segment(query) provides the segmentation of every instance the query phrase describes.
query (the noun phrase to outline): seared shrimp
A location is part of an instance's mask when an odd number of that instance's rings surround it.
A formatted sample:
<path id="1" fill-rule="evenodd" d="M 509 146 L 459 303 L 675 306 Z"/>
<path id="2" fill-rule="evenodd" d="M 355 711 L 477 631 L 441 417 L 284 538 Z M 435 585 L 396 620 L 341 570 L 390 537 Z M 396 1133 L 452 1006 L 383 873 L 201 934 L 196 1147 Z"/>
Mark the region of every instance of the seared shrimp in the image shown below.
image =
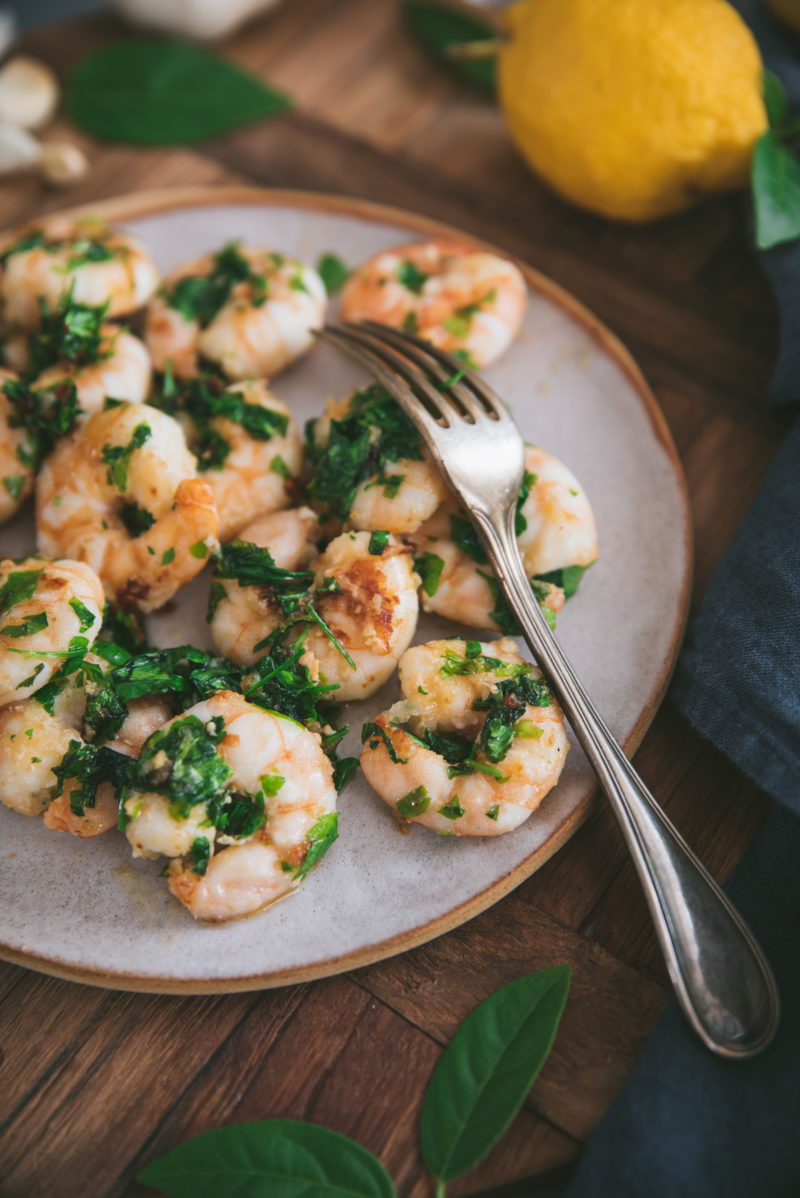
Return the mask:
<path id="1" fill-rule="evenodd" d="M 412 332 L 477 367 L 487 366 L 503 353 L 520 330 L 526 303 L 526 285 L 518 268 L 507 259 L 465 243 L 438 241 L 412 243 L 377 253 L 349 276 L 341 295 L 341 318 L 351 321 L 371 320 Z"/>
<path id="2" fill-rule="evenodd" d="M 80 647 L 87 650 L 96 638 L 101 626 L 104 600 L 102 584 L 91 567 L 79 561 L 47 561 L 42 558 L 31 557 L 20 560 L 6 559 L 0 563 L 0 706 L 24 700 L 46 684 L 75 645 L 74 638 L 81 638 Z"/>
<path id="3" fill-rule="evenodd" d="M 486 644 L 453 639 L 415 646 L 401 658 L 399 670 L 404 698 L 364 728 L 361 764 L 367 780 L 403 821 L 417 822 L 444 835 L 493 836 L 515 829 L 535 810 L 559 779 L 569 749 L 562 712 L 537 668 L 521 660 L 511 639 Z"/>
<path id="4" fill-rule="evenodd" d="M 197 454 L 199 467 L 213 492 L 220 519 L 219 540 L 227 541 L 236 536 L 245 524 L 257 517 L 288 506 L 296 490 L 303 459 L 302 441 L 289 409 L 269 391 L 263 381 L 254 380 L 233 384 L 225 391 L 216 378 L 190 382 L 178 404 L 178 413 L 190 447 Z"/>
<path id="5" fill-rule="evenodd" d="M 310 490 L 325 512 L 335 516 L 348 527 L 370 531 L 383 530 L 402 535 L 414 531 L 433 514 L 448 492 L 441 474 L 430 460 L 417 429 L 384 388 L 374 384 L 340 401 L 329 400 L 324 415 L 309 425 L 307 433 L 313 470 Z"/>
<path id="6" fill-rule="evenodd" d="M 142 341 L 105 320 L 107 304 L 96 306 L 76 303 L 71 295 L 65 295 L 56 310 L 43 312 L 39 329 L 8 336 L 3 346 L 4 359 L 12 368 L 33 378 L 30 387 L 46 389 L 68 378 L 74 383 L 80 408 L 86 412 L 98 410 L 107 397 L 133 402 L 143 402 L 149 393 L 151 373 L 149 355 Z"/>
<path id="7" fill-rule="evenodd" d="M 136 856 L 167 856 L 174 859 L 167 870 L 168 888 L 198 920 L 222 921 L 255 912 L 295 887 L 336 838 L 336 796 L 330 763 L 313 734 L 286 716 L 256 708 L 234 692 L 222 691 L 172 720 L 144 743 L 137 766 L 135 786 L 124 804 L 127 837 Z M 196 764 L 189 773 L 177 766 L 189 756 Z"/>
<path id="8" fill-rule="evenodd" d="M 230 380 L 271 377 L 305 352 L 312 343 L 311 331 L 323 323 L 327 296 L 321 278 L 312 268 L 273 251 L 230 243 L 217 253 L 207 255 L 174 271 L 148 309 L 145 336 L 156 370 L 166 370 L 168 365 L 179 379 L 198 375 L 200 357 L 216 363 Z"/>
<path id="9" fill-rule="evenodd" d="M 150 390 L 151 370 L 149 355 L 143 342 L 131 334 L 107 324 L 102 326 L 102 336 L 97 359 L 83 364 L 63 362 L 49 367 L 30 384 L 35 388 L 50 387 L 64 379 L 70 379 L 75 385 L 80 408 L 87 413 L 99 411 L 108 397 L 121 401 L 136 403 L 145 402 Z"/>
<path id="10" fill-rule="evenodd" d="M 234 543 L 243 548 L 234 554 L 224 546 L 215 584 L 221 588 L 212 602 L 211 634 L 217 649 L 236 663 L 251 664 L 257 660 L 263 641 L 283 625 L 292 637 L 303 636 L 304 651 L 301 661 L 326 683 L 337 686 L 336 699 L 346 701 L 369 696 L 390 676 L 415 632 L 418 612 L 417 581 L 409 551 L 390 534 L 361 532 L 345 533 L 334 539 L 305 573 L 292 573 L 285 580 L 267 578 L 273 557 L 263 553 L 271 544 L 259 546 L 255 541 Z M 262 585 L 249 582 L 261 559 L 267 567 Z M 262 526 L 246 530 L 250 538 L 271 533 Z M 304 597 L 286 604 L 286 590 Z M 303 519 L 310 531 L 309 513 Z"/>
<path id="11" fill-rule="evenodd" d="M 196 464 L 177 421 L 157 409 L 142 404 L 125 404 L 95 413 L 55 448 L 40 470 L 36 490 L 38 547 L 51 556 L 62 554 L 90 564 L 102 580 L 107 596 L 118 606 L 150 611 L 162 605 L 202 569 L 209 551 L 216 546 L 218 518 L 211 488 L 196 477 Z"/>
<path id="12" fill-rule="evenodd" d="M 540 448 L 527 446 L 525 452 L 526 474 L 517 516 L 518 543 L 526 570 L 542 606 L 556 614 L 574 591 L 581 574 L 596 560 L 598 552 L 595 520 L 589 501 L 575 476 L 560 461 Z M 452 494 L 430 519 L 408 538 L 414 547 L 418 569 L 423 580 L 422 609 L 479 629 L 511 631 L 511 618 L 479 539 Z"/>
<path id="13" fill-rule="evenodd" d="M 7 521 L 16 513 L 33 490 L 36 461 L 36 448 L 27 429 L 20 422 L 16 407 L 5 391 L 6 384 L 19 386 L 19 379 L 9 371 L 0 369 L 0 523 Z"/>
<path id="14" fill-rule="evenodd" d="M 98 771 L 96 754 L 82 734 L 82 717 L 86 704 L 85 680 L 79 670 L 68 686 L 44 706 L 35 698 L 12 703 L 0 710 L 0 802 L 22 814 L 33 816 L 43 815 L 45 827 L 86 838 L 98 836 L 118 825 L 118 804 L 116 787 Z M 171 711 L 165 700 L 144 698 L 130 701 L 128 714 L 116 737 L 105 744 L 106 751 L 135 757 L 147 737 L 170 717 Z M 89 659 L 94 668 L 103 668 L 102 660 L 90 654 Z"/>
<path id="15" fill-rule="evenodd" d="M 74 302 L 93 306 L 108 304 L 108 316 L 113 318 L 128 315 L 144 305 L 152 296 L 158 284 L 158 272 L 148 252 L 133 238 L 95 218 L 73 220 L 55 218 L 16 230 L 0 247 L 0 297 L 3 301 L 5 318 L 9 324 L 32 330 L 40 324 L 43 305 L 52 311 L 68 293 Z"/>

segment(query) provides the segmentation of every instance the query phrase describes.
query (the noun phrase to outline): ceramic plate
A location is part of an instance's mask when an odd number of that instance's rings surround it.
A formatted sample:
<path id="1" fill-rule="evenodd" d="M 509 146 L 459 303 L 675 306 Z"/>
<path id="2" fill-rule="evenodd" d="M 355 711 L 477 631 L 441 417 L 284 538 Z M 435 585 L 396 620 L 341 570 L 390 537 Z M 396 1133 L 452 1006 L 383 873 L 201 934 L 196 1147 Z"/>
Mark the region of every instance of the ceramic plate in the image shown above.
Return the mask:
<path id="1" fill-rule="evenodd" d="M 560 783 L 531 818 L 513 834 L 486 840 L 441 838 L 418 826 L 402 836 L 390 810 L 359 776 L 340 797 L 340 837 L 319 868 L 286 900 L 250 918 L 220 926 L 198 925 L 167 891 L 157 862 L 133 862 L 123 835 L 113 833 L 89 842 L 50 832 L 40 823 L 0 807 L 0 956 L 36 969 L 109 987 L 192 993 L 267 987 L 331 974 L 391 955 L 439 935 L 491 905 L 544 863 L 585 819 L 594 788 L 594 777 L 582 752 L 574 745 Z M 531 293 L 523 330 L 509 352 L 485 374 L 510 405 L 526 439 L 541 444 L 570 466 L 584 485 L 597 517 L 601 557 L 558 619 L 558 636 L 617 738 L 632 752 L 646 731 L 669 679 L 684 622 L 689 588 L 691 547 L 685 486 L 673 444 L 654 398 L 625 350 L 596 319 L 553 283 L 523 265 Z M 350 265 L 408 238 L 463 235 L 421 217 L 356 201 L 281 192 L 206 189 L 135 196 L 92 207 L 146 241 L 163 271 L 234 238 L 275 248 L 314 264 L 323 251 L 334 250 Z M 327 396 L 342 396 L 367 377 L 332 347 L 321 345 L 274 381 L 274 390 L 293 410 L 299 424 L 321 412 Z M 150 619 L 151 638 L 162 646 L 192 642 L 210 649 L 204 617 L 208 587 L 207 571 L 180 595 L 170 611 Z M 342 751 L 358 752 L 360 727 L 400 694 L 393 679 L 374 697 L 345 709 L 352 731 Z M 19 555 L 34 549 L 33 523 L 28 511 L 0 531 L 2 555 Z M 420 617 L 418 641 L 465 631 L 434 617 Z"/>

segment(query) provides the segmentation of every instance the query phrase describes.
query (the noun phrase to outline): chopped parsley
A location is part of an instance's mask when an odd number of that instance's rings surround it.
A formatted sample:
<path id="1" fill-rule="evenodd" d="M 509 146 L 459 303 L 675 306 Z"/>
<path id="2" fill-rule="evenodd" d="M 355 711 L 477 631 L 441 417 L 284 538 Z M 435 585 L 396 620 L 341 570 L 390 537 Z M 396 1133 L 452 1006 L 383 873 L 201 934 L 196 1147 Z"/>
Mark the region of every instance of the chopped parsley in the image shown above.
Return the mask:
<path id="1" fill-rule="evenodd" d="M 396 804 L 396 812 L 405 819 L 412 819 L 424 813 L 430 805 L 431 798 L 425 787 L 421 785 L 402 797 Z"/>
<path id="2" fill-rule="evenodd" d="M 43 568 L 36 570 L 13 571 L 0 588 L 0 615 L 4 615 L 15 606 L 32 598 L 35 593 L 38 582 L 43 572 Z"/>
<path id="3" fill-rule="evenodd" d="M 3 476 L 2 481 L 3 485 L 12 500 L 16 503 L 19 501 L 25 487 L 27 480 L 25 475 L 20 476 L 14 475 L 12 476 Z"/>
<path id="4" fill-rule="evenodd" d="M 300 881 L 322 857 L 328 850 L 338 837 L 338 814 L 334 812 L 321 816 L 314 824 L 306 835 L 308 848 L 305 859 L 294 875 L 295 880 Z"/>
<path id="5" fill-rule="evenodd" d="M 221 834 L 239 839 L 244 839 L 251 836 L 266 823 L 264 795 L 258 794 L 251 796 L 241 792 L 228 790 L 217 795 L 207 802 L 208 819 Z"/>
<path id="6" fill-rule="evenodd" d="M 29 617 L 16 625 L 11 624 L 0 627 L 0 635 L 13 639 L 27 637 L 39 632 L 48 627 L 48 618 L 46 612 L 40 612 Z"/>
<path id="7" fill-rule="evenodd" d="M 484 305 L 489 305 L 495 301 L 497 294 L 496 289 L 491 289 L 484 296 L 470 304 L 464 305 L 456 309 L 452 316 L 444 319 L 442 323 L 446 330 L 458 338 L 466 338 L 470 333 L 473 316 L 481 310 Z"/>
<path id="8" fill-rule="evenodd" d="M 340 291 L 352 272 L 337 254 L 330 252 L 323 253 L 317 263 L 316 269 L 322 280 L 329 295 Z"/>
<path id="9" fill-rule="evenodd" d="M 287 480 L 291 477 L 291 472 L 289 467 L 281 455 L 277 454 L 271 460 L 269 468 L 270 472 L 274 473 Z"/>
<path id="10" fill-rule="evenodd" d="M 487 712 L 478 739 L 478 745 L 487 759 L 496 764 L 504 759 L 514 738 L 516 723 L 524 713 L 526 706 L 550 706 L 552 693 L 546 683 L 540 678 L 534 677 L 530 666 L 525 666 L 523 670 L 515 676 L 500 679 L 490 696 L 475 701 L 472 709 Z"/>
<path id="11" fill-rule="evenodd" d="M 403 260 L 395 269 L 395 278 L 407 289 L 417 295 L 421 295 L 424 285 L 430 276 L 422 272 L 411 260 Z"/>
<path id="12" fill-rule="evenodd" d="M 58 438 L 67 434 L 73 428 L 79 411 L 75 384 L 70 379 L 65 379 L 52 386 L 34 389 L 27 383 L 21 380 L 7 380 L 0 388 L 10 403 L 9 425 L 13 428 L 24 428 L 26 436 L 26 445 L 17 446 L 16 455 L 23 466 L 35 470 L 53 446 Z"/>
<path id="13" fill-rule="evenodd" d="M 383 530 L 378 530 L 371 533 L 368 545 L 368 551 L 370 555 L 378 556 L 382 554 L 388 543 L 389 533 Z"/>
<path id="14" fill-rule="evenodd" d="M 153 515 L 146 509 L 133 502 L 126 502 L 119 511 L 118 515 L 128 533 L 133 539 L 150 530 L 155 522 Z"/>
<path id="15" fill-rule="evenodd" d="M 203 876 L 206 873 L 211 854 L 211 843 L 206 837 L 197 837 L 193 841 L 186 860 L 191 864 L 193 873 Z"/>
<path id="16" fill-rule="evenodd" d="M 583 575 L 590 567 L 591 563 L 586 566 L 568 566 L 538 576 L 538 580 L 563 589 L 565 598 L 570 599 L 575 593 Z"/>
<path id="17" fill-rule="evenodd" d="M 465 810 L 461 805 L 458 796 L 454 794 L 450 799 L 447 804 L 439 808 L 439 813 L 449 820 L 455 820 L 461 817 L 465 814 Z"/>
<path id="18" fill-rule="evenodd" d="M 159 729 L 148 737 L 135 764 L 133 785 L 135 789 L 160 793 L 170 800 L 170 813 L 175 818 L 186 818 L 194 805 L 219 798 L 232 775 L 232 769 L 218 752 L 218 746 L 225 734 L 223 718 L 218 716 L 206 722 L 191 714 L 177 719 L 165 730 Z"/>
<path id="19" fill-rule="evenodd" d="M 396 764 L 406 764 L 408 759 L 400 758 L 395 749 L 394 744 L 383 726 L 377 723 L 365 722 L 362 728 L 362 744 L 366 742 L 371 750 L 377 749 L 382 740 L 386 748 L 391 761 Z"/>
<path id="20" fill-rule="evenodd" d="M 209 553 L 209 549 L 205 540 L 200 540 L 189 546 L 189 551 L 192 556 L 198 559 L 203 559 L 207 557 Z"/>
<path id="21" fill-rule="evenodd" d="M 428 596 L 433 597 L 439 588 L 441 576 L 444 566 L 444 561 L 439 555 L 426 552 L 415 559 L 415 568 L 420 577 L 423 589 Z"/>
<path id="22" fill-rule="evenodd" d="M 488 809 L 485 813 L 486 817 L 495 821 L 497 821 L 499 813 L 499 805 L 500 804 L 496 803 Z"/>
<path id="23" fill-rule="evenodd" d="M 107 475 L 107 481 L 109 485 L 114 485 L 120 493 L 125 493 L 127 486 L 129 465 L 132 454 L 143 446 L 151 436 L 151 429 L 145 422 L 141 422 L 134 428 L 128 446 L 104 445 L 101 454 L 101 460 L 108 466 Z"/>
<path id="24" fill-rule="evenodd" d="M 62 297 L 57 308 L 51 312 L 44 298 L 39 300 L 41 316 L 39 328 L 28 334 L 29 374 L 34 378 L 50 367 L 58 364 L 69 363 L 79 367 L 94 363 L 108 353 L 101 355 L 102 327 L 108 308 L 108 302 L 102 305 L 83 304 L 74 301 L 71 291 Z"/>
<path id="25" fill-rule="evenodd" d="M 267 280 L 264 275 L 253 271 L 247 259 L 239 250 L 239 242 L 230 242 L 214 255 L 210 272 L 205 275 L 187 275 L 166 289 L 164 294 L 168 305 L 179 312 L 187 321 L 199 323 L 201 328 L 207 327 L 227 302 L 234 287 L 239 283 L 245 282 L 253 286 L 253 304 L 263 303 L 267 293 Z"/>
<path id="26" fill-rule="evenodd" d="M 72 739 L 61 763 L 52 770 L 57 780 L 56 795 L 62 794 L 67 780 L 76 779 L 79 784 L 70 791 L 70 808 L 73 814 L 80 816 L 84 815 L 85 808 L 94 808 L 98 787 L 104 782 L 109 782 L 117 788 L 125 787 L 133 763 L 130 758 L 106 746 L 99 747 Z"/>
<path id="27" fill-rule="evenodd" d="M 306 431 L 309 456 L 314 470 L 308 490 L 331 513 L 345 519 L 349 513 L 359 486 L 376 479 L 374 485 L 394 486 L 394 494 L 404 479 L 402 475 L 384 476 L 385 463 L 406 459 L 420 460 L 422 456 L 422 438 L 415 426 L 385 389 L 378 384 L 374 384 L 353 394 L 347 414 L 340 420 L 331 420 L 328 444 L 323 447 L 316 445 L 314 437 L 314 422 L 309 422 Z"/>

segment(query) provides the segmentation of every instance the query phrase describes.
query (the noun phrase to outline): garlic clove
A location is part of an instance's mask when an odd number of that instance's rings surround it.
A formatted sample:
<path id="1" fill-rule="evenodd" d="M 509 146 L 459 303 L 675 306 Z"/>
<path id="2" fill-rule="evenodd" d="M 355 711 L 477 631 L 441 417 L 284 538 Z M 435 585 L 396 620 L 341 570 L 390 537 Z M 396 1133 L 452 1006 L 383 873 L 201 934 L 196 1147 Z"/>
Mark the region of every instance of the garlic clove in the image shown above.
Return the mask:
<path id="1" fill-rule="evenodd" d="M 59 100 L 59 86 L 55 75 L 47 65 L 39 60 L 23 56 L 18 56 L 8 61 L 0 70 L 0 119 L 27 129 L 36 129 L 43 125 L 53 116 Z"/>
<path id="2" fill-rule="evenodd" d="M 88 159 L 82 150 L 74 144 L 59 142 L 42 143 L 38 150 L 38 165 L 40 173 L 46 182 L 55 187 L 69 186 L 84 177 L 88 170 Z"/>
<path id="3" fill-rule="evenodd" d="M 0 176 L 11 174 L 21 171 L 32 170 L 38 162 L 40 150 L 39 144 L 33 136 L 25 130 L 14 124 L 7 124 L 0 121 Z"/>

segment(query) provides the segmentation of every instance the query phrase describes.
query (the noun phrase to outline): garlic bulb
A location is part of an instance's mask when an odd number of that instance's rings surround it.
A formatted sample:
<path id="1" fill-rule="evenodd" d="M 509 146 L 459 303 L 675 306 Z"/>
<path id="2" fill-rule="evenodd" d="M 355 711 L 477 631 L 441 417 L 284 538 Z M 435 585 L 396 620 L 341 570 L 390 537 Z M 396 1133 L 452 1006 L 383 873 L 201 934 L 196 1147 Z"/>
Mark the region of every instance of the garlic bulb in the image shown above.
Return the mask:
<path id="1" fill-rule="evenodd" d="M 281 0 L 220 0 L 172 0 L 168 3 L 163 0 L 112 0 L 112 7 L 132 23 L 169 33 L 201 40 L 215 40 L 226 36 L 236 29 L 246 20 L 277 5 Z"/>
<path id="2" fill-rule="evenodd" d="M 33 58 L 19 56 L 9 60 L 0 70 L 0 120 L 14 124 L 26 129 L 36 129 L 45 124 L 54 114 L 59 98 L 59 86 L 55 75 L 47 65 Z"/>
<path id="3" fill-rule="evenodd" d="M 45 181 L 55 187 L 68 186 L 82 178 L 87 172 L 89 163 L 86 155 L 78 146 L 64 142 L 43 143 L 39 148 L 37 163 L 41 174 Z"/>

